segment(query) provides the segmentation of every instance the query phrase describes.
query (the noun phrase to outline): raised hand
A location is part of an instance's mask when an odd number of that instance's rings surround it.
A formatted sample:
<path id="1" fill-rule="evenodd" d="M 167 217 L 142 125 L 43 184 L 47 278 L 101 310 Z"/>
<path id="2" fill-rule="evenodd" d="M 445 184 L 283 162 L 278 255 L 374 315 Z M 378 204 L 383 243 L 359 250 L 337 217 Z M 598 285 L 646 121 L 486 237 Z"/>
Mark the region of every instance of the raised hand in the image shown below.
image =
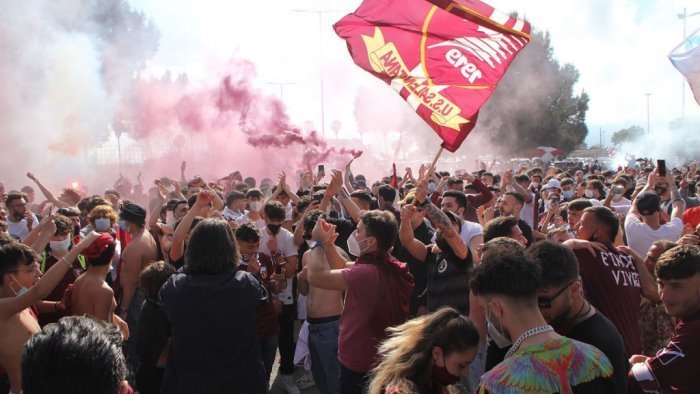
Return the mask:
<path id="1" fill-rule="evenodd" d="M 214 191 L 206 189 L 207 190 L 201 190 L 197 195 L 197 197 L 194 206 L 198 208 L 201 208 L 208 205 L 215 199 L 216 195 Z"/>
<path id="2" fill-rule="evenodd" d="M 339 193 L 343 183 L 343 175 L 341 171 L 333 169 L 332 172 L 331 181 L 328 186 L 327 191 L 333 195 L 337 195 Z"/>
<path id="3" fill-rule="evenodd" d="M 415 206 L 410 204 L 407 204 L 402 207 L 400 213 L 402 223 L 403 222 L 410 222 L 417 210 Z"/>
<path id="4" fill-rule="evenodd" d="M 328 223 L 320 217 L 312 231 L 312 240 L 329 244 L 334 242 L 338 235 L 335 231 L 337 227 Z"/>

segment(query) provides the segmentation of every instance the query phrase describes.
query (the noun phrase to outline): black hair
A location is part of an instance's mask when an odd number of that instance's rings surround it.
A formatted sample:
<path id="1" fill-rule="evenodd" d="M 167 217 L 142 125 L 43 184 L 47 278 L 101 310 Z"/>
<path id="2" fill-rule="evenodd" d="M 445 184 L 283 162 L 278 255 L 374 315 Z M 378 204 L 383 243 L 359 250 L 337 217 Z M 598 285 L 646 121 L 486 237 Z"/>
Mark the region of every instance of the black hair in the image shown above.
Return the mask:
<path id="1" fill-rule="evenodd" d="M 370 211 L 363 212 L 361 216 L 361 220 L 365 227 L 367 236 L 376 237 L 378 244 L 378 249 L 381 251 L 387 251 L 394 246 L 398 232 L 398 228 L 396 220 L 393 214 L 387 211 L 372 210 Z"/>
<path id="2" fill-rule="evenodd" d="M 579 198 L 572 201 L 568 204 L 567 209 L 570 211 L 584 211 L 584 210 L 593 206 L 590 200 L 589 200 L 585 198 Z"/>
<path id="3" fill-rule="evenodd" d="M 470 287 L 475 294 L 482 295 L 491 295 L 496 294 L 503 295 L 518 299 L 534 299 L 542 279 L 541 268 L 530 261 L 521 250 L 499 245 L 495 245 L 489 248 L 489 253 L 483 254 L 481 263 L 472 269 L 470 275 Z"/>
<path id="4" fill-rule="evenodd" d="M 534 244 L 525 251 L 526 256 L 530 258 L 535 265 L 539 266 L 542 274 L 542 287 L 548 286 L 555 287 L 560 286 L 575 280 L 579 277 L 579 267 L 577 259 L 572 250 L 558 243 L 552 241 L 544 240 Z"/>
<path id="5" fill-rule="evenodd" d="M 266 217 L 270 220 L 277 221 L 281 221 L 285 220 L 286 215 L 286 211 L 284 206 L 278 201 L 268 201 L 264 206 L 264 213 Z"/>
<path id="6" fill-rule="evenodd" d="M 160 301 L 159 291 L 162 286 L 169 277 L 176 272 L 175 267 L 168 263 L 162 261 L 158 261 L 149 264 L 144 268 L 140 274 L 139 283 L 140 287 L 146 298 L 155 301 Z"/>
<path id="7" fill-rule="evenodd" d="M 5 274 L 11 273 L 13 271 L 20 265 L 28 266 L 39 260 L 39 257 L 33 249 L 26 245 L 19 242 L 9 242 L 0 248 L 0 281 L 3 280 Z"/>
<path id="8" fill-rule="evenodd" d="M 467 200 L 466 195 L 464 192 L 457 190 L 446 190 L 442 195 L 443 199 L 446 197 L 451 197 L 455 198 L 458 208 L 466 208 L 467 204 Z"/>
<path id="9" fill-rule="evenodd" d="M 382 197 L 385 202 L 391 203 L 395 200 L 397 191 L 391 186 L 387 185 L 383 185 L 379 187 L 377 192 L 380 197 Z"/>
<path id="10" fill-rule="evenodd" d="M 251 188 L 255 188 L 256 184 L 256 182 L 255 178 L 251 177 L 246 177 L 243 182 L 249 186 Z"/>
<path id="11" fill-rule="evenodd" d="M 246 198 L 262 198 L 263 196 L 262 192 L 258 189 L 252 188 L 248 190 L 247 191 L 245 195 Z"/>
<path id="12" fill-rule="evenodd" d="M 232 272 L 236 270 L 240 259 L 238 247 L 235 241 L 235 237 L 227 221 L 216 219 L 204 219 L 191 231 L 190 240 L 185 255 L 185 272 L 192 275 L 209 274 L 216 274 L 224 272 Z"/>
<path id="13" fill-rule="evenodd" d="M 365 207 L 359 207 L 368 209 L 371 206 L 372 202 L 372 198 L 370 194 L 368 192 L 360 190 L 357 190 L 352 193 L 351 193 L 350 197 L 353 197 L 357 199 L 366 205 Z"/>
<path id="14" fill-rule="evenodd" d="M 251 243 L 259 242 L 261 238 L 261 234 L 256 224 L 250 221 L 246 221 L 238 226 L 235 232 L 236 240 Z"/>
<path id="15" fill-rule="evenodd" d="M 322 218 L 322 219 L 326 219 L 326 216 L 324 212 L 318 209 L 314 209 L 316 210 L 309 211 L 306 215 L 302 224 L 303 224 L 304 235 L 310 235 L 318 220 Z"/>
<path id="16" fill-rule="evenodd" d="M 604 183 L 599 180 L 595 179 L 597 180 L 592 180 L 588 181 L 587 186 L 587 187 L 590 186 L 598 191 L 600 195 L 600 198 L 604 198 L 606 196 Z"/>
<path id="17" fill-rule="evenodd" d="M 5 203 L 8 208 L 9 208 L 12 202 L 13 201 L 19 199 L 24 199 L 25 202 L 28 202 L 28 199 L 25 193 L 18 192 L 14 191 L 10 191 L 6 196 Z"/>
<path id="18" fill-rule="evenodd" d="M 116 394 L 122 382 L 126 379 L 127 369 L 126 361 L 121 349 L 123 338 L 117 327 L 113 324 L 82 316 L 63 317 L 56 323 L 49 324 L 29 339 L 25 345 L 21 363 L 22 392 L 26 394 L 42 394 L 46 393 L 59 394 Z"/>
<path id="19" fill-rule="evenodd" d="M 525 200 L 522 195 L 518 194 L 520 193 L 511 192 L 508 192 L 504 193 L 504 196 L 509 195 L 507 196 L 511 196 L 516 199 L 517 202 L 522 206 L 524 206 L 525 202 Z"/>
<path id="20" fill-rule="evenodd" d="M 305 195 L 299 199 L 296 205 L 297 213 L 301 214 L 307 210 L 307 209 L 313 201 L 311 197 L 307 195 Z"/>
<path id="21" fill-rule="evenodd" d="M 612 210 L 604 206 L 593 206 L 588 208 L 583 211 L 584 213 L 589 212 L 594 214 L 598 222 L 604 226 L 608 228 L 609 236 L 609 241 L 613 243 L 619 231 L 619 220 L 615 215 Z"/>
<path id="22" fill-rule="evenodd" d="M 242 192 L 235 190 L 229 193 L 226 198 L 226 205 L 227 207 L 231 205 L 234 201 L 239 200 L 243 200 L 247 197 Z"/>
<path id="23" fill-rule="evenodd" d="M 493 239 L 500 237 L 512 237 L 512 231 L 513 227 L 518 225 L 518 221 L 514 217 L 510 216 L 502 217 L 495 218 L 491 220 L 485 225 L 483 233 L 483 237 L 485 243 Z"/>
<path id="24" fill-rule="evenodd" d="M 686 279 L 694 276 L 700 273 L 700 247 L 693 245 L 679 245 L 663 253 L 659 258 L 656 264 L 655 269 L 656 277 L 662 280 L 681 279 Z"/>

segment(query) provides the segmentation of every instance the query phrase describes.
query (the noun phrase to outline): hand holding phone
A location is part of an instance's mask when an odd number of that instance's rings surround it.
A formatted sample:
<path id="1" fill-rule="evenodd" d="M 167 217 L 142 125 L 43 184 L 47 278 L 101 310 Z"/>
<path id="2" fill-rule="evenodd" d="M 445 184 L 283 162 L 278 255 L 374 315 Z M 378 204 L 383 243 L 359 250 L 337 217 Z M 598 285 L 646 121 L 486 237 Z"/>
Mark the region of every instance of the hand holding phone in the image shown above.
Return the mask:
<path id="1" fill-rule="evenodd" d="M 665 160 L 657 160 L 657 164 L 658 172 L 660 176 L 665 177 L 667 173 L 666 169 L 666 165 Z"/>

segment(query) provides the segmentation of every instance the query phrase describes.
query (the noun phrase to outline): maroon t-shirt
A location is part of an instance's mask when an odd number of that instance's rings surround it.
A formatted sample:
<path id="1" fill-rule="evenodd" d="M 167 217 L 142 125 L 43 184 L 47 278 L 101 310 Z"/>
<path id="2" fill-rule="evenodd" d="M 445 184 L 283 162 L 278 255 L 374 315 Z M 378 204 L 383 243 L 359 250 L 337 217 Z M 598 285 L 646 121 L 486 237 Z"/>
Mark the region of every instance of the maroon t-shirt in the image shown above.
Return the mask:
<path id="1" fill-rule="evenodd" d="M 588 250 L 576 250 L 575 253 L 579 262 L 580 272 L 586 296 L 593 306 L 606 316 L 616 327 L 623 339 L 627 355 L 642 354 L 641 332 L 638 324 L 640 316 L 641 288 L 633 257 L 610 245 L 606 252 L 596 252 L 595 258 Z"/>
<path id="2" fill-rule="evenodd" d="M 259 339 L 265 339 L 278 334 L 280 330 L 278 314 L 272 302 L 276 302 L 271 295 L 271 282 L 270 277 L 275 271 L 275 266 L 270 257 L 262 253 L 260 253 L 258 258 L 261 266 L 260 271 L 254 275 L 270 294 L 267 303 L 257 311 L 256 322 L 256 334 Z"/>
<path id="3" fill-rule="evenodd" d="M 697 393 L 700 389 L 700 311 L 688 318 L 680 318 L 675 327 L 673 336 L 667 346 L 647 361 L 647 365 L 654 376 L 662 392 Z"/>

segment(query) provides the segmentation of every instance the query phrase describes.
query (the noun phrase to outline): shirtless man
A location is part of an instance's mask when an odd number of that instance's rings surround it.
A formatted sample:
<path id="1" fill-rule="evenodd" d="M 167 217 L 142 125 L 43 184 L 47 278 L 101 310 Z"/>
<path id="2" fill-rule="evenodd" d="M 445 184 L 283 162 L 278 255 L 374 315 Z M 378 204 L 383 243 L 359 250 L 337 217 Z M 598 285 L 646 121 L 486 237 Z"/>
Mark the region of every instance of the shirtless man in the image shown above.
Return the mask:
<path id="1" fill-rule="evenodd" d="M 0 363 L 6 370 L 10 380 L 11 388 L 11 393 L 22 393 L 20 364 L 25 343 L 34 334 L 41 330 L 36 317 L 29 308 L 35 303 L 48 295 L 72 266 L 73 260 L 98 237 L 98 233 L 92 232 L 80 243 L 73 248 L 67 255 L 62 258 L 41 277 L 37 255 L 32 249 L 25 245 L 18 243 L 7 244 L 0 249 L 0 274 L 2 278 L 2 285 L 0 289 L 0 353 Z M 46 230 L 52 234 L 55 230 L 55 224 L 50 220 Z"/>
<path id="2" fill-rule="evenodd" d="M 308 270 L 329 270 L 330 268 L 320 243 L 317 242 L 313 247 L 303 255 L 302 260 L 303 269 L 299 275 L 299 293 L 306 295 L 307 319 L 309 326 L 309 336 L 308 340 L 312 363 L 311 367 L 314 381 L 322 394 L 333 393 L 340 393 L 340 365 L 337 354 L 340 317 L 343 310 L 343 300 L 341 291 L 333 290 L 327 290 L 312 286 L 308 283 Z M 321 222 L 320 214 L 311 214 L 306 217 L 303 224 L 305 232 L 311 232 L 317 224 Z M 343 250 L 333 245 L 327 245 L 323 247 L 335 247 L 341 255 L 348 259 Z M 313 231 L 312 239 L 319 240 L 318 231 Z"/>
<path id="3" fill-rule="evenodd" d="M 87 259 L 87 271 L 77 278 L 72 287 L 71 296 L 71 314 L 77 316 L 88 315 L 96 319 L 115 324 L 120 328 L 126 340 L 130 336 L 126 323 L 114 313 L 117 304 L 114 298 L 114 292 L 107 284 L 105 279 L 111 268 L 111 262 L 114 256 L 116 245 L 111 235 L 107 233 L 100 233 L 99 238 L 82 253 Z"/>
<path id="4" fill-rule="evenodd" d="M 137 204 L 125 204 L 118 216 L 120 217 L 119 226 L 130 233 L 133 238 L 124 250 L 121 257 L 120 283 L 123 290 L 119 313 L 119 317 L 127 322 L 131 336 L 125 343 L 128 366 L 134 370 L 138 367 L 138 356 L 136 346 L 138 342 L 137 328 L 141 307 L 145 298 L 139 286 L 139 278 L 141 271 L 151 263 L 157 260 L 157 244 L 151 233 L 145 230 L 146 216 L 146 210 Z"/>

